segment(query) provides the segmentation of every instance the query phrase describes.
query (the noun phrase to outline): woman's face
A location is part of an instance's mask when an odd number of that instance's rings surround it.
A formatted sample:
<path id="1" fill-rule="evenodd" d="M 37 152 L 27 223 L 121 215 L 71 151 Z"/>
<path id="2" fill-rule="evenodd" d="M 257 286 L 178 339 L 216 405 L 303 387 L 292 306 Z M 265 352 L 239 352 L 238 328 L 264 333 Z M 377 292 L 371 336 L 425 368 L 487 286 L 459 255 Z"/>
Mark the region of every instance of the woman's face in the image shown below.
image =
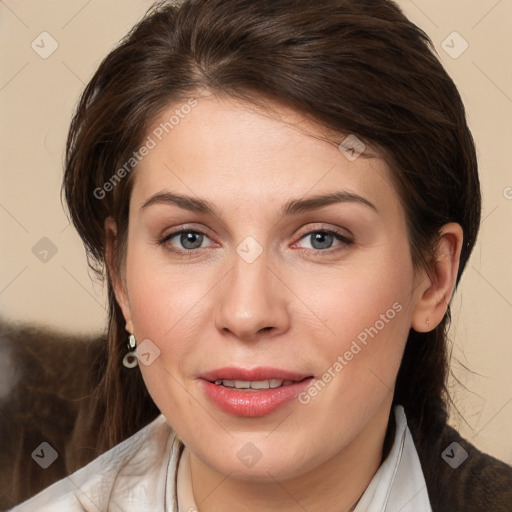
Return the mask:
<path id="1" fill-rule="evenodd" d="M 319 128 L 291 110 L 273 105 L 280 117 L 267 115 L 246 103 L 209 97 L 198 98 L 193 109 L 172 104 L 151 127 L 148 154 L 138 163 L 130 205 L 129 226 L 124 283 L 117 296 L 138 340 L 139 367 L 153 400 L 194 456 L 213 469 L 246 479 L 287 478 L 300 475 L 376 436 L 384 436 L 396 377 L 419 294 L 410 254 L 404 213 L 385 162 L 376 155 L 358 155 L 360 148 L 352 137 L 346 140 L 347 151 L 320 139 Z M 180 121 L 164 125 L 178 109 Z"/>

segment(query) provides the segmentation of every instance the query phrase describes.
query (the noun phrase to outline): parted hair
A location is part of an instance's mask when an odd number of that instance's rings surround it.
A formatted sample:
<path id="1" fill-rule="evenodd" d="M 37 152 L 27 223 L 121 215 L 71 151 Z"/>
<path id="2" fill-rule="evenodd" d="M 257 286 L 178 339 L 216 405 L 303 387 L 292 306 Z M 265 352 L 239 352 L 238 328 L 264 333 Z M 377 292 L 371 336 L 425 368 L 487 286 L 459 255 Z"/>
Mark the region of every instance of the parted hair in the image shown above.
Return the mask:
<path id="1" fill-rule="evenodd" d="M 105 218 L 113 216 L 119 233 L 115 264 L 119 271 L 124 263 L 130 197 L 137 166 L 100 198 L 97 193 L 141 145 L 151 125 L 164 108 L 205 92 L 244 100 L 262 106 L 270 100 L 289 107 L 338 134 L 352 134 L 381 151 L 392 172 L 392 178 L 407 217 L 408 235 L 414 267 L 427 266 L 443 225 L 452 221 L 462 225 L 464 238 L 457 284 L 474 245 L 480 223 L 481 199 L 475 148 L 462 101 L 455 85 L 443 67 L 428 36 L 404 16 L 398 5 L 389 0 L 187 0 L 175 5 L 168 1 L 155 4 L 121 42 L 106 56 L 82 94 L 72 120 L 67 141 L 63 190 L 71 219 L 84 243 L 90 267 L 108 283 L 109 316 L 102 376 L 96 387 L 96 408 L 99 451 L 104 451 L 136 431 L 159 413 L 147 391 L 139 371 L 125 368 L 121 362 L 127 350 L 124 318 L 115 298 L 106 257 Z M 449 365 L 447 332 L 450 320 L 449 308 L 442 322 L 427 334 L 410 331 L 395 387 L 394 404 L 403 404 L 409 420 L 427 436 L 434 437 L 446 420 L 450 398 L 446 387 Z"/>

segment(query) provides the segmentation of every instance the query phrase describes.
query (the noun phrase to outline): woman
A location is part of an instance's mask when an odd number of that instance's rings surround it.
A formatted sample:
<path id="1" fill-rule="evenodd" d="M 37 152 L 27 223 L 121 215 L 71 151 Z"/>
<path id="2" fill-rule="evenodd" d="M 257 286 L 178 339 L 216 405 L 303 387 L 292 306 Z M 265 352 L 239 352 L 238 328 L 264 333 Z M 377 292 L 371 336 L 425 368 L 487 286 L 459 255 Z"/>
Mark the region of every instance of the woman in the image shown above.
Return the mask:
<path id="1" fill-rule="evenodd" d="M 72 219 L 88 251 L 91 266 L 108 279 L 110 306 L 108 364 L 98 394 L 95 427 L 101 457 L 14 510 L 144 510 L 217 511 L 304 510 L 369 511 L 512 510 L 512 469 L 479 452 L 446 426 L 448 405 L 446 336 L 450 300 L 476 240 L 480 216 L 480 195 L 475 150 L 459 94 L 432 51 L 427 36 L 406 19 L 395 4 L 387 0 L 294 0 L 249 2 L 245 0 L 190 0 L 177 7 L 165 2 L 155 7 L 102 63 L 82 96 L 68 138 L 64 190 Z"/>

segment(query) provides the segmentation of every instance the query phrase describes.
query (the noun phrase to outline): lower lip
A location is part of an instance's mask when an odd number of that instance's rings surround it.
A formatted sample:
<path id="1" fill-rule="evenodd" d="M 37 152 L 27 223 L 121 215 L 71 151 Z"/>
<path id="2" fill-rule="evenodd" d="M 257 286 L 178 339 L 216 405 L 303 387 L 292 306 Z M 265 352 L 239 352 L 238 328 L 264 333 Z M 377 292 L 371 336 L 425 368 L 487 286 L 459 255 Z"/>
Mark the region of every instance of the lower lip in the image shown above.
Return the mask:
<path id="1" fill-rule="evenodd" d="M 229 388 L 206 381 L 202 381 L 206 395 L 213 402 L 223 411 L 234 415 L 248 417 L 260 417 L 270 414 L 293 400 L 311 384 L 313 378 L 311 377 L 299 382 L 282 387 L 251 391 L 247 390 L 241 390 L 234 388 Z"/>

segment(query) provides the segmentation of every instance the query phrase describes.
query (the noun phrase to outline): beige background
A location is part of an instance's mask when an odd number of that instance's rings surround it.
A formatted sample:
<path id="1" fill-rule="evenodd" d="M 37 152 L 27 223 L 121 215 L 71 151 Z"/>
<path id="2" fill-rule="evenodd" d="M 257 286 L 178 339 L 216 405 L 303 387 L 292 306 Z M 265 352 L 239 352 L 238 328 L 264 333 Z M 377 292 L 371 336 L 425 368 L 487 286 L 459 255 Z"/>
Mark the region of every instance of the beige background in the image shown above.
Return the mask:
<path id="1" fill-rule="evenodd" d="M 102 286 L 89 278 L 83 247 L 73 228 L 69 226 L 60 201 L 63 150 L 68 123 L 79 94 L 104 56 L 152 4 L 146 0 L 0 0 L 0 223 L 0 314 L 5 318 L 46 324 L 77 332 L 100 332 L 105 326 L 105 302 Z M 466 104 L 470 124 L 478 147 L 484 202 L 483 222 L 479 240 L 454 303 L 454 320 L 451 335 L 454 356 L 453 371 L 467 388 L 453 385 L 457 404 L 466 421 L 454 415 L 451 421 L 466 438 L 482 449 L 512 464 L 512 340 L 511 330 L 512 308 L 511 234 L 512 210 L 511 136 L 512 132 L 512 42 L 510 36 L 512 0 L 399 0 L 407 15 L 430 35 L 445 66 L 457 84 Z M 45 59 L 38 54 L 51 49 L 51 43 L 59 47 Z"/>

